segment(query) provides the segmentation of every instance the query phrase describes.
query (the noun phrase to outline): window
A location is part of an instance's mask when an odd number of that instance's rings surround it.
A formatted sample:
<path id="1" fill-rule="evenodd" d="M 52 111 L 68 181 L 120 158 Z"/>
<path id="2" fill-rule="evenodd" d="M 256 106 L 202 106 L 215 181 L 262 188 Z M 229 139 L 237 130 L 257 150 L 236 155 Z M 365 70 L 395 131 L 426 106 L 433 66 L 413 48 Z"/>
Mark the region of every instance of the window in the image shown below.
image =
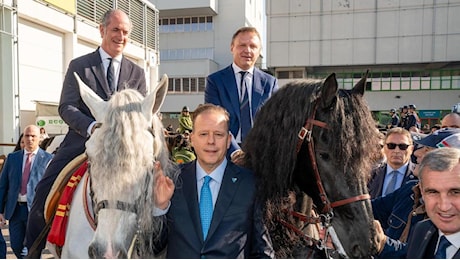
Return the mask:
<path id="1" fill-rule="evenodd" d="M 161 19 L 159 24 L 160 26 L 160 32 L 165 33 L 183 32 L 212 31 L 213 29 L 213 16 L 198 16 L 196 17 L 185 17 L 167 18 Z"/>

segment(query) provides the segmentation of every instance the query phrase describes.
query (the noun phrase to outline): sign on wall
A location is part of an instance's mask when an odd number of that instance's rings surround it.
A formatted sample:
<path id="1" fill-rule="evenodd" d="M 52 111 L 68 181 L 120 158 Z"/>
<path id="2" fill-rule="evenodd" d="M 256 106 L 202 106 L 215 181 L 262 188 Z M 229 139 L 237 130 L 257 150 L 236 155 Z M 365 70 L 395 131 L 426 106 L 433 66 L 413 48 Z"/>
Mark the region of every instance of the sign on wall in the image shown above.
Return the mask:
<path id="1" fill-rule="evenodd" d="M 68 130 L 68 125 L 58 116 L 38 116 L 36 119 L 36 125 L 39 127 L 44 127 L 48 135 L 55 135 L 66 134 Z"/>

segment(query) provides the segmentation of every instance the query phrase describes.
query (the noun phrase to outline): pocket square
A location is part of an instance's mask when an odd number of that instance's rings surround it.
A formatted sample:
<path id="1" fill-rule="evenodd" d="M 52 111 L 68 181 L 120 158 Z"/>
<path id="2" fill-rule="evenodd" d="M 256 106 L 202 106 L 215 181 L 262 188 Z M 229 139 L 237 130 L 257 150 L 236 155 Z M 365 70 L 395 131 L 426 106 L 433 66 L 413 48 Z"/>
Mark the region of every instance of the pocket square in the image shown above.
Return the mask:
<path id="1" fill-rule="evenodd" d="M 232 181 L 234 184 L 237 180 L 237 178 L 235 177 L 234 178 L 233 176 Z"/>

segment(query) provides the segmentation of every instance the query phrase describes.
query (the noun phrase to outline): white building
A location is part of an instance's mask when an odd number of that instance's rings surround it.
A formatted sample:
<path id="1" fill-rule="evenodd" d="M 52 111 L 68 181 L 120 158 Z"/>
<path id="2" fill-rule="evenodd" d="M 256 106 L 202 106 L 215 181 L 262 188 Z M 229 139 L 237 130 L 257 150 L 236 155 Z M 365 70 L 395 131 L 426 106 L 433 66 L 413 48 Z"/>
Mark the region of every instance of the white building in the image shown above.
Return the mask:
<path id="1" fill-rule="evenodd" d="M 460 102 L 460 0 L 311 0 L 307 1 L 297 0 L 267 0 L 267 67 L 273 71 L 282 84 L 295 78 L 310 77 L 321 78 L 332 72 L 336 72 L 342 86 L 349 89 L 369 68 L 371 74 L 365 96 L 372 111 L 386 111 L 415 103 L 424 123 L 434 123 L 455 104 Z"/>
<path id="2" fill-rule="evenodd" d="M 183 105 L 188 105 L 192 110 L 203 101 L 204 82 L 207 75 L 230 64 L 231 60 L 229 48 L 232 33 L 240 26 L 256 26 L 267 39 L 262 60 L 263 68 L 267 67 L 279 80 L 280 86 L 293 79 L 307 77 L 322 78 L 333 72 L 337 73 L 341 86 L 349 89 L 369 68 L 370 74 L 366 96 L 371 109 L 379 116 L 379 111 L 387 112 L 392 108 L 397 108 L 414 103 L 425 123 L 435 124 L 454 104 L 460 102 L 460 51 L 460 0 L 265 0 L 214 0 L 189 1 L 185 0 L 151 0 L 160 11 L 160 73 L 166 73 L 171 77 L 170 88 L 163 110 L 173 123 L 177 114 L 168 114 L 181 110 Z M 264 28 L 264 14 L 268 17 Z"/>
<path id="3" fill-rule="evenodd" d="M 43 101 L 47 103 L 58 103 L 60 96 L 64 76 L 70 61 L 74 58 L 93 51 L 99 46 L 101 39 L 98 27 L 101 16 L 108 10 L 115 7 L 124 10 L 130 17 L 134 25 L 131 40 L 125 50 L 125 55 L 146 70 L 147 82 L 153 87 L 158 80 L 158 11 L 151 2 L 143 0 L 96 0 L 92 1 L 80 0 L 0 0 L 0 98 L 1 102 L 0 123 L 0 144 L 7 144 L 16 143 L 20 133 L 26 125 L 36 123 L 36 101 Z M 12 148 L 5 145 L 0 145 L 0 154 L 11 152 Z M 54 120 L 45 119 L 42 123 L 49 124 L 63 124 L 58 118 Z"/>

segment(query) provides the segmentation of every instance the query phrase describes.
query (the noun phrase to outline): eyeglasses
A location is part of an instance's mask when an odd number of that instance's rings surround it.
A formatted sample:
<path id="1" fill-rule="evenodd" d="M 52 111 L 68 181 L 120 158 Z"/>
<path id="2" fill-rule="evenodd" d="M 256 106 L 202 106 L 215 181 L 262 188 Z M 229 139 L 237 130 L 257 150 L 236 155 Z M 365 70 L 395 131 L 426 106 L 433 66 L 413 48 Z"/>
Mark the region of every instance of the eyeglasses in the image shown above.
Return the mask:
<path id="1" fill-rule="evenodd" d="M 400 150 L 407 150 L 407 148 L 411 145 L 405 144 L 398 144 L 392 143 L 388 143 L 386 144 L 388 149 L 392 150 L 396 148 L 396 146 L 398 146 Z"/>

